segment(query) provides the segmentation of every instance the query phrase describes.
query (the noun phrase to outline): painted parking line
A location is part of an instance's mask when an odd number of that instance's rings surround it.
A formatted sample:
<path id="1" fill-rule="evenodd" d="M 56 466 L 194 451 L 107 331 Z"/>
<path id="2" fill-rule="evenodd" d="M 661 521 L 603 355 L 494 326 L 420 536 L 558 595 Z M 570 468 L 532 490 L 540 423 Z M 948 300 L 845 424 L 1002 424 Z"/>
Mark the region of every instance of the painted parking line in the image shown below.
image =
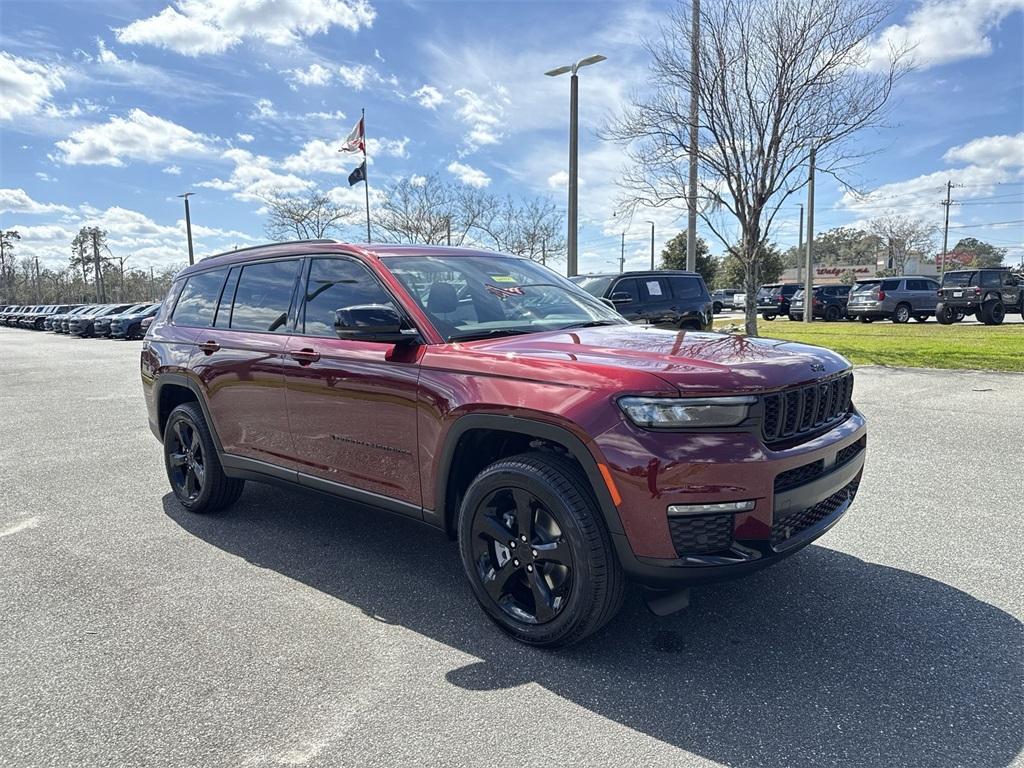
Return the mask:
<path id="1" fill-rule="evenodd" d="M 0 538 L 10 536 L 26 530 L 34 528 L 38 526 L 40 521 L 40 517 L 31 517 L 4 529 L 0 530 Z"/>

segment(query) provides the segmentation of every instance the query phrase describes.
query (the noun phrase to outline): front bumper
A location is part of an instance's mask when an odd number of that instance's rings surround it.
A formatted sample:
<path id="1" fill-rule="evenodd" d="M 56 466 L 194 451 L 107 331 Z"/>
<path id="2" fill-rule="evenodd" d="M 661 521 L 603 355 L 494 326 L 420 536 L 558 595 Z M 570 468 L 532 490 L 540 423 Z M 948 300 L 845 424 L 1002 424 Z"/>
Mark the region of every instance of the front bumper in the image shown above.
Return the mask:
<path id="1" fill-rule="evenodd" d="M 646 432 L 624 423 L 594 440 L 612 472 L 622 500 L 618 510 L 624 533 L 612 535 L 623 568 L 634 580 L 656 587 L 681 586 L 733 579 L 786 558 L 827 531 L 845 514 L 857 493 L 866 455 L 866 427 L 863 417 L 855 411 L 834 428 L 802 444 L 779 450 L 768 449 L 757 436 L 746 432 L 695 434 Z M 748 512 L 683 515 L 669 515 L 668 506 L 733 502 L 754 501 L 754 508 Z"/>

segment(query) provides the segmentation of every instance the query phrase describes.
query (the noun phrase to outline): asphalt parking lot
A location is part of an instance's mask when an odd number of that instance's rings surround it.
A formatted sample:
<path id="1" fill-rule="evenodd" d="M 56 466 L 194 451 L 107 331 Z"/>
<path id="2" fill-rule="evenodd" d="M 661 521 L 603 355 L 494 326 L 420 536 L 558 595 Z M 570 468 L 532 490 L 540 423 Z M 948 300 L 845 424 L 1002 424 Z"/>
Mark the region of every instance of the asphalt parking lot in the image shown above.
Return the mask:
<path id="1" fill-rule="evenodd" d="M 313 496 L 249 483 L 238 505 L 217 518 L 189 516 L 170 496 L 157 443 L 148 429 L 137 370 L 139 342 L 78 339 L 0 328 L 0 758 L 2 766 L 712 766 L 817 768 L 821 766 L 1001 766 L 1020 764 L 1024 715 L 1024 575 L 1018 550 L 1024 538 L 1024 374 L 858 368 L 855 400 L 870 420 L 868 464 L 858 500 L 841 524 L 800 554 L 751 578 L 694 591 L 691 609 L 661 620 L 648 613 L 635 593 L 612 625 L 583 645 L 555 653 L 526 649 L 501 635 L 477 608 L 463 579 L 454 544 L 414 523 Z"/>

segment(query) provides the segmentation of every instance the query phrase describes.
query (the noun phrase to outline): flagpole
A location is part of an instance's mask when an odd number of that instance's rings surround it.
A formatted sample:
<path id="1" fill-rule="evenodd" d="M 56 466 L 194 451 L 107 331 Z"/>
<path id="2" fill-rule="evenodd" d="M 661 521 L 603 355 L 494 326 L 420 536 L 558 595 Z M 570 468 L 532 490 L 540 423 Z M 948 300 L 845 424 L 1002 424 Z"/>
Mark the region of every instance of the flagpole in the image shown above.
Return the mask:
<path id="1" fill-rule="evenodd" d="M 366 135 L 365 112 L 365 107 L 362 111 L 363 137 L 364 171 L 364 187 L 366 206 L 367 234 L 367 244 L 372 242 L 369 200 L 368 164 L 366 143 L 367 143 Z"/>

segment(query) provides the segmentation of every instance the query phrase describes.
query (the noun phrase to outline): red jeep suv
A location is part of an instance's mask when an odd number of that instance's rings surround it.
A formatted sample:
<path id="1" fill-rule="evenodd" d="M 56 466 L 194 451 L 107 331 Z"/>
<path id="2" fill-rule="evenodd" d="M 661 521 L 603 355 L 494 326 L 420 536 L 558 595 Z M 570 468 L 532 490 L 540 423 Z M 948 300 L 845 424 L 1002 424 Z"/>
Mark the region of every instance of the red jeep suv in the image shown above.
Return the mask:
<path id="1" fill-rule="evenodd" d="M 490 618 L 518 640 L 538 646 L 567 645 L 601 628 L 619 609 L 627 576 L 645 586 L 656 613 L 681 606 L 688 586 L 741 576 L 784 558 L 824 533 L 847 511 L 856 493 L 865 461 L 865 421 L 852 404 L 853 376 L 847 361 L 831 351 L 788 342 L 631 325 L 605 303 L 549 269 L 528 260 L 481 251 L 426 246 L 354 245 L 323 240 L 250 247 L 205 259 L 179 273 L 143 343 L 141 369 L 151 428 L 162 444 L 172 490 L 184 508 L 200 514 L 223 509 L 239 498 L 245 480 L 289 483 L 421 520 L 455 538 L 474 595 Z"/>

